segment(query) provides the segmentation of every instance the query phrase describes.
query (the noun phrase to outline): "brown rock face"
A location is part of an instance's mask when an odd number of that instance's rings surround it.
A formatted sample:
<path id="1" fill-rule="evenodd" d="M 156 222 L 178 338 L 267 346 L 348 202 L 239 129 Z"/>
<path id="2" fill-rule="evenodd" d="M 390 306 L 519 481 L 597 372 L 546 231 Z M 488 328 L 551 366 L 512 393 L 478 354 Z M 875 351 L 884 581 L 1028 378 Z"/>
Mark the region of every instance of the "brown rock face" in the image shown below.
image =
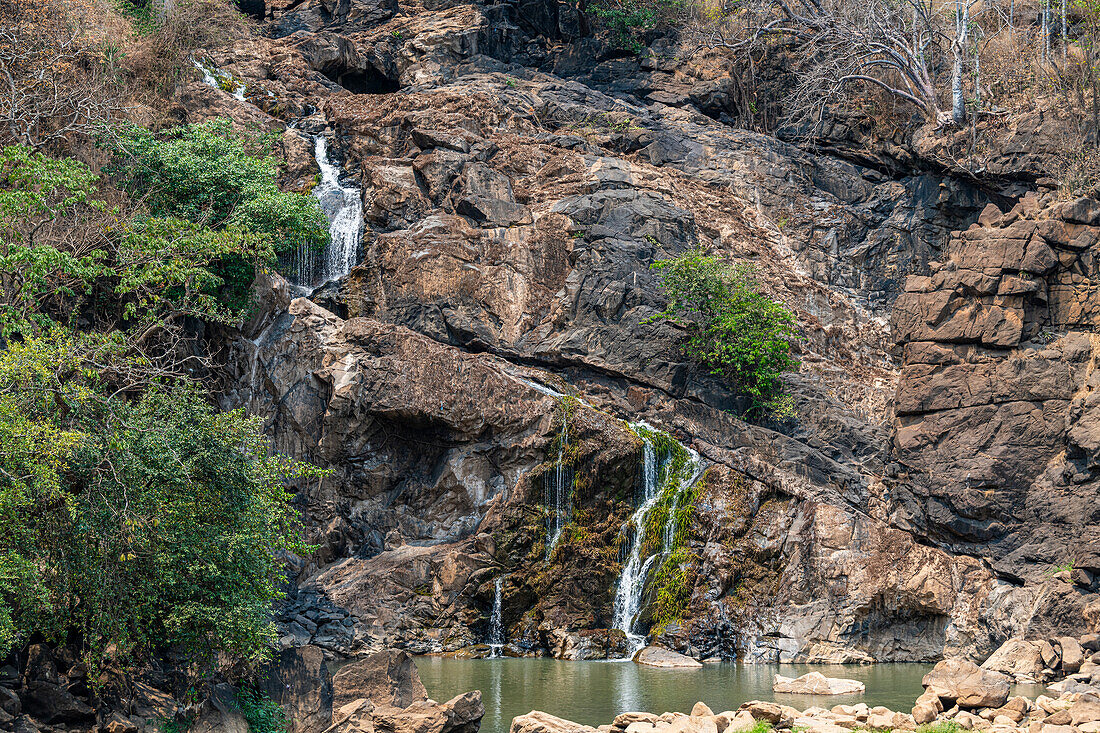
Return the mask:
<path id="1" fill-rule="evenodd" d="M 981 669 L 972 662 L 959 658 L 952 658 L 941 661 L 923 678 L 922 683 L 926 690 L 936 695 L 946 706 L 954 704 L 964 708 L 998 708 L 1007 702 L 1010 688 L 1008 679 L 1003 675 Z"/>
<path id="2" fill-rule="evenodd" d="M 1006 121 L 1010 141 L 991 164 L 996 192 L 946 174 L 954 132 L 861 147 L 856 123 L 830 122 L 831 155 L 727 124 L 743 105 L 720 52 L 683 62 L 674 38 L 635 58 L 611 53 L 567 4 L 279 0 L 266 34 L 208 54 L 247 87 L 242 97 L 185 84 L 179 96 L 187 120 L 217 114 L 280 128 L 286 186 L 306 191 L 314 173 L 308 142 L 319 133 L 362 196 L 365 221 L 359 263 L 343 280 L 291 305 L 283 286 L 234 346 L 238 386 L 225 400 L 264 415 L 275 449 L 333 469 L 322 482 L 298 489 L 316 555 L 295 563 L 298 587 L 279 620 L 283 648 L 314 645 L 326 655 L 360 655 L 397 644 L 414 652 L 449 652 L 487 640 L 497 586 L 508 651 L 579 659 L 626 654 L 626 636 L 614 623 L 614 597 L 641 481 L 642 445 L 627 424 L 645 419 L 697 452 L 708 466 L 682 548 L 688 600 L 655 641 L 689 656 L 815 662 L 932 661 L 957 653 L 981 662 L 1010 638 L 1048 639 L 1096 626 L 1097 482 L 1100 471 L 1096 202 L 1019 197 L 1055 151 L 1041 117 Z M 743 421 L 749 402 L 736 386 L 702 372 L 678 351 L 683 328 L 651 319 L 665 306 L 652 262 L 696 247 L 756 264 L 763 289 L 795 310 L 803 337 L 800 370 L 787 379 L 796 405 L 790 421 Z M 659 589 L 651 572 L 635 628 L 652 628 Z M 568 514 L 561 542 L 548 554 L 549 517 Z M 560 468 L 570 489 L 560 510 L 548 491 Z M 1072 560 L 1083 574 L 1052 580 L 1047 570 Z M 372 712 L 347 716 L 374 727 Z"/>
<path id="3" fill-rule="evenodd" d="M 412 657 L 406 651 L 387 649 L 346 665 L 332 677 L 334 709 L 331 726 L 326 729 L 333 733 L 476 733 L 484 713 L 480 691 L 464 693 L 443 704 L 430 700 L 420 680 Z"/>
<path id="4" fill-rule="evenodd" d="M 998 570 L 1019 578 L 1041 579 L 1043 570 L 1073 555 L 1090 567 L 1098 561 L 1096 447 L 1098 433 L 1095 416 L 1097 343 L 1091 333 L 1100 323 L 1100 301 L 1095 296 L 1099 229 L 1091 222 L 1092 200 L 1053 205 L 1029 197 L 1004 215 L 990 207 L 978 223 L 952 237 L 930 277 L 910 277 L 890 319 L 903 359 L 896 400 L 895 454 L 915 488 L 902 506 L 907 521 L 956 548 L 988 557 Z M 1071 596 L 1067 600 L 1077 609 L 1081 602 Z M 1072 631 L 1084 632 L 1083 619 Z"/>

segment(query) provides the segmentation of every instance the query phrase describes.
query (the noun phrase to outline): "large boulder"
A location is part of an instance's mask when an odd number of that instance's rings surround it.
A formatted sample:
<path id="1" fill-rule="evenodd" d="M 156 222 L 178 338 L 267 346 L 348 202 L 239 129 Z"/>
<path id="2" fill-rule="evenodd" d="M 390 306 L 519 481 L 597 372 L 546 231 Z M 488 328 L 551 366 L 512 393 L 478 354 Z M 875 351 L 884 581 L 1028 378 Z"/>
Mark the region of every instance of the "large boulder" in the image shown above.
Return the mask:
<path id="1" fill-rule="evenodd" d="M 856 680 L 841 678 L 829 678 L 819 672 L 811 672 L 797 678 L 789 678 L 775 673 L 773 683 L 773 692 L 782 693 L 820 695 L 839 695 L 864 693 L 865 689 L 865 684 Z"/>
<path id="2" fill-rule="evenodd" d="M 288 733 L 314 733 L 325 729 L 332 722 L 333 700 L 331 677 L 322 650 L 315 646 L 302 646 L 283 650 L 275 656 L 261 677 L 260 688 L 284 709 L 288 722 Z"/>
<path id="3" fill-rule="evenodd" d="M 941 661 L 922 679 L 922 685 L 948 705 L 955 704 L 962 708 L 999 708 L 1007 702 L 1010 690 L 1009 679 L 1002 674 L 981 669 L 971 661 L 957 657 Z"/>
<path id="4" fill-rule="evenodd" d="M 695 659 L 660 646 L 647 646 L 635 654 L 634 661 L 639 664 L 647 666 L 667 668 L 700 668 L 704 665 Z"/>
<path id="5" fill-rule="evenodd" d="M 1083 650 L 1076 638 L 1065 636 L 1055 640 L 1055 644 L 1060 652 L 1062 669 L 1064 673 L 1069 674 L 1076 673 L 1080 668 L 1084 660 Z"/>
<path id="6" fill-rule="evenodd" d="M 429 699 L 427 692 L 420 679 L 412 656 L 403 650 L 387 649 L 342 667 L 333 677 L 333 706 L 339 708 L 359 698 L 369 699 L 377 708 L 388 708 L 405 709 L 414 703 Z"/>
<path id="7" fill-rule="evenodd" d="M 1041 643 L 1022 639 L 1009 639 L 981 665 L 982 669 L 1001 673 L 1015 677 L 1026 676 L 1034 678 L 1038 676 L 1044 668 Z"/>

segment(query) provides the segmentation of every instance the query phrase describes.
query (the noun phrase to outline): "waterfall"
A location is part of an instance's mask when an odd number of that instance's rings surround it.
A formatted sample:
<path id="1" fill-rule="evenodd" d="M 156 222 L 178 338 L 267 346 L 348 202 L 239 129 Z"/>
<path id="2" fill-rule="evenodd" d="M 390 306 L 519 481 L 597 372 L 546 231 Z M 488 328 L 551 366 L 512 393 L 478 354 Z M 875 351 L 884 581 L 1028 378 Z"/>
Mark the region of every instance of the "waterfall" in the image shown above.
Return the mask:
<path id="1" fill-rule="evenodd" d="M 229 73 L 217 68 L 210 68 L 193 57 L 190 62 L 202 73 L 204 83 L 212 87 L 230 92 L 234 98 L 242 102 L 246 101 L 245 96 L 248 87 L 242 83 L 237 83 L 233 76 Z"/>
<path id="2" fill-rule="evenodd" d="M 302 244 L 291 256 L 287 269 L 294 272 L 293 282 L 301 286 L 316 287 L 328 282 L 344 278 L 358 262 L 363 216 L 362 196 L 360 190 L 353 186 L 342 186 L 339 180 L 341 169 L 329 160 L 327 142 L 324 137 L 318 135 L 315 139 L 315 157 L 322 179 L 312 191 L 329 221 L 330 242 L 322 251 L 308 244 Z"/>
<path id="3" fill-rule="evenodd" d="M 676 526 L 676 516 L 684 491 L 694 485 L 703 470 L 703 463 L 698 453 L 690 448 L 684 447 L 688 455 L 687 464 L 691 471 L 686 481 L 673 493 L 671 506 L 662 533 L 662 552 L 666 555 L 672 551 L 674 545 Z"/>
<path id="4" fill-rule="evenodd" d="M 646 575 L 656 555 L 652 555 L 643 561 L 641 555 L 645 532 L 645 519 L 661 497 L 658 491 L 658 465 L 655 447 L 647 432 L 642 432 L 643 446 L 643 501 L 630 518 L 627 529 L 633 529 L 631 550 L 619 581 L 614 602 L 614 627 L 625 632 L 630 648 L 630 657 L 645 644 L 645 637 L 633 633 L 633 622 L 640 609 Z"/>
<path id="5" fill-rule="evenodd" d="M 489 635 L 490 658 L 500 657 L 505 641 L 504 631 L 502 621 L 502 587 L 505 576 L 498 576 L 494 581 L 494 596 Z"/>
<path id="6" fill-rule="evenodd" d="M 645 423 L 635 423 L 630 426 L 643 441 L 642 480 L 642 501 L 623 528 L 623 532 L 631 538 L 631 547 L 616 590 L 613 627 L 623 631 L 629 644 L 629 659 L 646 644 L 646 635 L 634 633 L 635 620 L 641 609 L 647 577 L 657 561 L 672 552 L 676 526 L 676 513 L 684 492 L 695 484 L 702 472 L 703 462 L 695 451 L 678 444 L 677 449 L 683 451 L 683 463 L 678 467 L 675 455 L 658 456 L 653 437 L 658 432 Z M 642 555 L 646 540 L 646 521 L 651 512 L 662 503 L 666 503 L 668 512 L 661 533 L 661 546 L 643 559 Z"/>
<path id="7" fill-rule="evenodd" d="M 565 451 L 568 445 L 568 421 L 563 414 L 557 459 L 553 470 L 548 472 L 544 478 L 545 490 L 545 504 L 551 510 L 548 517 L 546 559 L 549 560 L 565 526 L 568 522 L 571 512 L 571 498 L 572 478 L 571 473 L 565 466 Z"/>

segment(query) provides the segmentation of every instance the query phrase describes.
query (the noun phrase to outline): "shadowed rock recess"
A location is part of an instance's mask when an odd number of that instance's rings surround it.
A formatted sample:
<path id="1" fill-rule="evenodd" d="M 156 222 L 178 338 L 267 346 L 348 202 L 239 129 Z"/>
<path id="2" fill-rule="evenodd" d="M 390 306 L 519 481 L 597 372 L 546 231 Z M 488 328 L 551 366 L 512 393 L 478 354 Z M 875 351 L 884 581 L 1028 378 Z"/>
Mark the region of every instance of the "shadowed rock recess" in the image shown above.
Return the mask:
<path id="1" fill-rule="evenodd" d="M 719 122 L 738 105 L 726 64 L 715 54 L 678 62 L 676 49 L 624 58 L 583 34 L 572 6 L 539 0 L 499 4 L 380 0 L 269 2 L 265 34 L 206 54 L 247 88 L 239 97 L 196 80 L 178 91 L 179 116 L 191 121 L 222 115 L 280 133 L 287 186 L 307 191 L 315 177 L 314 135 L 327 139 L 329 159 L 363 195 L 362 248 L 350 273 L 308 295 L 273 274 L 258 284 L 264 303 L 234 343 L 228 361 L 239 377 L 223 401 L 264 416 L 275 449 L 332 470 L 298 495 L 315 555 L 292 562 L 292 591 L 278 618 L 284 653 L 307 646 L 328 660 L 396 647 L 416 653 L 547 655 L 570 659 L 621 657 L 637 650 L 637 636 L 694 658 L 824 662 L 935 661 L 955 654 L 981 664 L 1009 639 L 1041 640 L 1100 632 L 1100 201 L 1032 190 L 1048 143 L 1020 134 L 988 155 L 995 178 L 979 183 L 936 161 L 935 144 L 921 138 L 899 153 L 838 139 L 812 150 Z M 651 263 L 698 247 L 755 264 L 766 292 L 794 309 L 803 339 L 799 371 L 788 376 L 795 414 L 782 421 L 744 421 L 748 399 L 681 356 L 679 327 L 651 320 L 664 304 Z M 631 551 L 631 518 L 645 493 L 648 450 L 659 472 L 686 454 L 702 470 L 696 483 L 660 480 L 687 526 L 644 575 L 638 616 L 616 629 L 616 588 Z M 676 609 L 659 611 L 658 597 L 676 596 Z M 657 572 L 675 548 L 674 572 Z"/>

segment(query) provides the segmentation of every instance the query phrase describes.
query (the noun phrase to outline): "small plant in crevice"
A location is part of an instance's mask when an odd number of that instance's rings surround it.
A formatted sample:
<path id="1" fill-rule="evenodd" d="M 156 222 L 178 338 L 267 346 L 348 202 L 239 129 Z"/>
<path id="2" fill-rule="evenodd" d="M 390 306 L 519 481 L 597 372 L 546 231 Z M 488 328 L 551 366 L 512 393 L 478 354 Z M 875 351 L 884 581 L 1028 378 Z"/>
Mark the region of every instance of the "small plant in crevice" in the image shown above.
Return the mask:
<path id="1" fill-rule="evenodd" d="M 1047 577 L 1052 577 L 1057 574 L 1063 572 L 1070 572 L 1074 570 L 1075 566 L 1074 560 L 1054 566 L 1046 571 Z"/>

